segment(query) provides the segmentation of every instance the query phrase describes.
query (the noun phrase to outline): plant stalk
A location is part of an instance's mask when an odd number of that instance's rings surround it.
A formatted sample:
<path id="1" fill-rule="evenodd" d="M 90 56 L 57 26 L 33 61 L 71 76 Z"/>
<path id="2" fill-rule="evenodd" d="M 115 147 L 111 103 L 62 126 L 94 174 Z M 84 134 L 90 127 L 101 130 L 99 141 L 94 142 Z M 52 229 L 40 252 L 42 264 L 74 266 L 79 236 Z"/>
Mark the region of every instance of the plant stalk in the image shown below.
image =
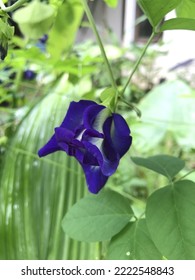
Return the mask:
<path id="1" fill-rule="evenodd" d="M 101 51 L 102 56 L 106 66 L 107 67 L 107 71 L 109 75 L 111 86 L 116 90 L 116 94 L 118 94 L 118 90 L 113 74 L 111 67 L 106 54 L 103 44 L 97 29 L 95 24 L 94 19 L 92 15 L 86 0 L 81 0 L 82 3 L 86 14 L 88 18 L 90 24 L 96 38 L 98 44 Z"/>
<path id="2" fill-rule="evenodd" d="M 0 6 L 1 10 L 8 13 L 8 12 L 12 12 L 21 6 L 26 2 L 28 1 L 26 0 L 19 0 L 15 3 L 12 5 L 8 7 L 5 6 L 2 0 L 0 0 Z"/>
<path id="3" fill-rule="evenodd" d="M 187 177 L 189 175 L 195 172 L 195 169 L 192 170 L 188 172 L 177 180 L 175 181 L 180 181 Z"/>
<path id="4" fill-rule="evenodd" d="M 147 50 L 155 35 L 156 35 L 155 31 L 153 31 L 150 37 L 147 42 L 147 43 L 144 48 L 141 54 L 141 55 L 135 64 L 131 73 L 122 91 L 121 90 L 121 95 L 123 95 L 123 94 L 127 88 L 130 83 L 133 76 L 139 66 L 139 65 Z"/>

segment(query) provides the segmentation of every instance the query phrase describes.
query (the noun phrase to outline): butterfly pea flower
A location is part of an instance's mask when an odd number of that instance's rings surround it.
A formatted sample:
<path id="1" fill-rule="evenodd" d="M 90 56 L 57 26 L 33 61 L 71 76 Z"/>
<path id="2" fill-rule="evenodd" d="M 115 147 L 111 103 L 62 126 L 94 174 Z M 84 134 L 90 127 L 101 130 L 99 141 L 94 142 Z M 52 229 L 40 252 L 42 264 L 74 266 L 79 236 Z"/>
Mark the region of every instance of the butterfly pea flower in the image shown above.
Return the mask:
<path id="1" fill-rule="evenodd" d="M 131 145 L 132 139 L 129 128 L 123 117 L 119 114 L 110 112 L 110 109 L 104 106 L 88 100 L 81 100 L 78 102 L 71 102 L 66 115 L 60 126 L 55 128 L 54 134 L 48 142 L 39 150 L 38 155 L 42 157 L 57 151 L 64 151 L 70 156 L 75 157 L 82 167 L 85 174 L 87 184 L 90 192 L 95 194 L 98 193 L 105 184 L 110 176 L 115 172 L 119 164 L 121 157 L 127 152 Z"/>
<path id="2" fill-rule="evenodd" d="M 31 80 L 35 79 L 36 75 L 37 74 L 33 71 L 29 69 L 27 70 L 25 70 L 23 74 L 23 78 L 27 80 Z"/>

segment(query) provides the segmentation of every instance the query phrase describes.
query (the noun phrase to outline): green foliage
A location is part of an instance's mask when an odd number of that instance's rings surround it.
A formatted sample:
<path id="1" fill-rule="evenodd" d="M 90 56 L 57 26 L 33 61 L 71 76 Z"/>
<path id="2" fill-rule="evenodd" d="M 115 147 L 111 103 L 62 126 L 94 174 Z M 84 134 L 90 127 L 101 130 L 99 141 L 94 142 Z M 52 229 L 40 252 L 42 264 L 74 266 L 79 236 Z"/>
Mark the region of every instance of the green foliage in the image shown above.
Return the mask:
<path id="1" fill-rule="evenodd" d="M 154 28 L 155 32 L 162 32 L 168 30 L 180 29 L 195 30 L 195 24 L 194 20 L 195 16 L 195 4 L 193 0 L 171 0 L 173 1 L 165 0 L 138 0 L 138 3 L 147 17 L 151 24 Z M 159 23 L 163 20 L 164 16 L 168 14 L 171 11 L 175 9 L 176 8 L 178 18 L 165 21 L 159 29 L 158 31 L 158 27 Z"/>
<path id="2" fill-rule="evenodd" d="M 83 9 L 81 3 L 76 0 L 72 0 L 70 1 L 66 1 L 61 4 L 58 9 L 54 24 L 49 34 L 48 46 L 47 49 L 50 54 L 56 59 L 60 59 L 58 58 L 63 54 L 64 56 L 66 52 L 69 51 L 75 39 L 76 33 L 83 15 Z"/>
<path id="3" fill-rule="evenodd" d="M 14 34 L 14 27 L 11 27 L 8 23 L 7 18 L 9 17 L 6 15 L 2 15 L 4 16 L 0 17 L 0 57 L 3 61 L 7 55 L 8 45 L 8 41 L 11 40 Z"/>
<path id="4" fill-rule="evenodd" d="M 113 8 L 117 6 L 118 2 L 118 0 L 104 0 L 104 1 L 108 6 Z"/>
<path id="5" fill-rule="evenodd" d="M 71 237 L 78 240 L 89 242 L 109 240 L 112 236 L 119 232 L 129 221 L 133 215 L 129 202 L 125 198 L 118 194 L 112 191 L 108 190 L 103 190 L 97 196 L 92 195 L 88 195 L 73 206 L 63 219 L 62 224 L 64 231 Z"/>
<path id="6" fill-rule="evenodd" d="M 173 1 L 167 0 L 138 0 L 138 3 L 147 17 L 153 27 L 155 27 L 159 24 L 166 14 L 173 10 L 174 9 L 180 4 L 182 0 L 171 0 Z"/>
<path id="7" fill-rule="evenodd" d="M 37 1 L 39 0 L 35 0 L 23 8 L 21 8 L 14 13 L 13 18 L 19 25 L 21 31 L 27 38 L 36 39 L 40 38 L 40 37 L 46 33 L 48 33 L 49 29 L 50 28 L 53 21 L 54 15 L 54 10 L 51 6 L 44 3 Z"/>
<path id="8" fill-rule="evenodd" d="M 162 32 L 168 30 L 175 30 L 180 29 L 180 30 L 184 29 L 185 30 L 190 30 L 194 31 L 195 29 L 195 21 L 194 19 L 184 18 L 173 18 L 175 19 L 171 19 L 164 22 L 160 28 L 161 33 Z"/>
<path id="9" fill-rule="evenodd" d="M 180 4 L 179 5 L 176 10 L 177 14 L 178 17 L 183 18 L 188 18 L 195 19 L 195 1 L 193 0 L 182 0 Z"/>
<path id="10" fill-rule="evenodd" d="M 140 101 L 139 108 L 142 113 L 142 118 L 143 122 L 138 122 L 132 125 L 131 127 L 134 132 L 134 144 L 138 150 L 147 151 L 152 149 L 162 141 L 169 132 L 172 137 L 182 148 L 194 148 L 195 144 L 194 140 L 195 130 L 194 124 L 195 120 L 194 112 L 195 100 L 195 95 L 193 89 L 183 82 L 178 80 L 166 82 L 153 88 L 141 102 Z"/>
<path id="11" fill-rule="evenodd" d="M 178 172 L 184 168 L 185 164 L 186 163 L 182 160 L 178 158 L 167 155 L 158 155 L 156 156 L 146 158 L 134 157 L 133 156 L 132 161 L 136 164 L 145 167 L 158 173 L 165 176 L 166 177 L 170 180 L 172 180 Z"/>
<path id="12" fill-rule="evenodd" d="M 107 88 L 101 93 L 100 98 L 102 102 L 102 106 L 103 105 L 111 109 L 111 111 L 113 111 L 115 103 L 114 104 L 115 98 L 115 90 L 112 88 Z"/>
<path id="13" fill-rule="evenodd" d="M 113 237 L 109 245 L 107 257 L 109 259 L 114 260 L 155 260 L 162 259 L 162 256 L 154 244 L 148 231 L 145 218 L 134 222 L 130 222 L 120 233 Z"/>
<path id="14" fill-rule="evenodd" d="M 10 40 L 12 37 L 14 33 L 14 27 L 11 27 L 9 24 L 8 26 L 7 19 L 1 19 L 0 17 L 0 32 L 1 32 L 0 34 L 3 34 L 7 40 Z"/>
<path id="15" fill-rule="evenodd" d="M 157 191 L 148 199 L 146 210 L 146 220 L 148 229 L 153 240 L 156 246 L 163 256 L 168 259 L 187 260 L 191 259 L 195 260 L 195 205 L 194 201 L 195 193 L 195 183 L 191 181 L 185 180 L 176 182 Z"/>

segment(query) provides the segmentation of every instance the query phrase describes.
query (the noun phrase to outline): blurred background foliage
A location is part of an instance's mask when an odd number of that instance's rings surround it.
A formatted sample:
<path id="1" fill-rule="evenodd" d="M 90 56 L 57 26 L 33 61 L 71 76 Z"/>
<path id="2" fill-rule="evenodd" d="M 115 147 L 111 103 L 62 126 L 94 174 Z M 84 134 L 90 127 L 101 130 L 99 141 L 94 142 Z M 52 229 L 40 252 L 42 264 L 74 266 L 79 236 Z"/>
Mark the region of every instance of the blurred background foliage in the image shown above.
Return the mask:
<path id="1" fill-rule="evenodd" d="M 6 59 L 0 63 L 0 202 L 0 259 L 98 259 L 103 258 L 106 248 L 106 244 L 88 243 L 73 241 L 64 234 L 61 227 L 61 221 L 68 209 L 72 205 L 88 192 L 80 166 L 71 158 L 62 153 L 57 153 L 42 159 L 38 158 L 37 151 L 49 138 L 52 134 L 55 126 L 59 125 L 71 100 L 90 99 L 99 101 L 100 94 L 110 83 L 97 45 L 90 41 L 74 43 L 77 31 L 80 27 L 84 11 L 78 1 L 58 1 L 52 0 L 49 7 L 53 9 L 52 17 L 53 25 L 46 25 L 47 32 L 40 33 L 40 28 L 41 21 L 40 14 L 34 17 L 40 21 L 34 23 L 33 39 L 28 29 L 22 28 L 23 35 L 18 31 L 10 42 L 8 55 Z M 122 160 L 116 173 L 110 178 L 106 187 L 111 188 L 129 198 L 135 211 L 142 214 L 146 200 L 150 193 L 159 187 L 164 179 L 134 165 L 130 156 L 146 156 L 164 153 L 180 157 L 187 161 L 185 172 L 195 167 L 194 155 L 195 151 L 194 137 L 195 133 L 194 122 L 195 92 L 188 82 L 175 71 L 171 78 L 158 75 L 159 68 L 155 65 L 155 58 L 165 55 L 161 50 L 162 42 L 159 41 L 154 48 L 149 48 L 141 66 L 134 77 L 132 82 L 125 93 L 126 101 L 135 103 L 142 112 L 141 120 L 123 102 L 119 103 L 118 110 L 127 120 L 131 129 L 133 140 L 132 148 Z M 126 48 L 122 48 L 120 44 L 115 43 L 105 46 L 119 88 L 125 84 L 126 79 L 142 50 L 143 46 L 133 44 Z M 24 24 L 16 13 L 13 17 L 19 25 Z M 116 1 L 104 1 L 112 6 L 116 5 Z M 31 24 L 27 10 L 27 24 Z M 195 176 L 191 173 L 190 178 L 195 181 Z"/>

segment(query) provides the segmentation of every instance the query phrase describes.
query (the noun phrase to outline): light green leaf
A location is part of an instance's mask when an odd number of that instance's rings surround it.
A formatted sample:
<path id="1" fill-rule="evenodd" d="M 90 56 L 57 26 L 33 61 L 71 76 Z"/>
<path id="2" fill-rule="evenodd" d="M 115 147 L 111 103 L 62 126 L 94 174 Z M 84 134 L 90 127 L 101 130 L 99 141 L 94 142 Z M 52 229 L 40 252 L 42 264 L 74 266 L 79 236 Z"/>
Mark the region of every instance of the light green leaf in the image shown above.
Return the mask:
<path id="1" fill-rule="evenodd" d="M 8 22 L 4 22 L 1 18 L 0 21 L 0 37 L 2 32 L 3 34 L 7 40 L 11 39 L 14 34 L 14 27 L 9 25 Z"/>
<path id="2" fill-rule="evenodd" d="M 174 9 L 180 4 L 182 0 L 171 0 L 173 1 L 167 0 L 138 0 L 138 3 L 148 18 L 148 19 L 153 27 L 156 27 L 164 17 L 165 15 Z"/>
<path id="3" fill-rule="evenodd" d="M 21 32 L 28 38 L 37 39 L 48 32 L 52 24 L 54 16 L 54 11 L 53 7 L 48 4 L 43 3 L 36 0 L 30 3 L 25 7 L 19 9 L 13 14 L 13 18 L 19 25 Z"/>
<path id="4" fill-rule="evenodd" d="M 65 216 L 62 222 L 62 226 L 64 231 L 71 237 L 75 239 L 88 242 L 108 240 L 114 235 L 118 233 L 130 220 L 133 214 L 129 201 L 122 196 L 113 191 L 107 190 L 103 190 L 97 195 L 89 195 L 84 198 L 74 205 Z"/>
<path id="5" fill-rule="evenodd" d="M 149 232 L 156 246 L 162 255 L 171 260 L 195 260 L 195 200 L 194 202 L 195 195 L 195 182 L 184 180 L 165 187 L 153 193 L 149 198 L 146 209 L 146 220 Z"/>
<path id="6" fill-rule="evenodd" d="M 155 87 L 148 93 L 146 97 L 141 100 L 139 107 L 142 113 L 142 121 L 131 125 L 131 128 L 134 133 L 134 146 L 140 151 L 144 151 L 153 150 L 155 146 L 161 142 L 168 132 L 183 149 L 195 148 L 195 143 L 194 139 L 195 131 L 195 116 L 194 112 L 195 102 L 195 94 L 192 88 L 185 83 L 179 80 L 166 82 Z"/>
<path id="7" fill-rule="evenodd" d="M 109 6 L 113 8 L 115 8 L 117 6 L 118 2 L 118 0 L 104 0 L 105 3 Z"/>
<path id="8" fill-rule="evenodd" d="M 83 15 L 83 8 L 80 2 L 81 1 L 74 0 L 70 0 L 72 1 L 65 1 L 58 9 L 54 24 L 49 34 L 49 38 L 47 44 L 47 49 L 50 54 L 56 59 L 58 60 L 60 56 L 64 54 L 69 50 L 73 43 L 75 39 L 77 31 L 78 28 Z"/>
<path id="9" fill-rule="evenodd" d="M 175 30 L 179 29 L 180 30 L 184 29 L 185 30 L 195 30 L 195 19 L 181 18 L 173 18 L 175 19 L 171 19 L 164 22 L 160 28 L 161 33 L 162 32 L 168 30 Z"/>
<path id="10" fill-rule="evenodd" d="M 134 222 L 129 223 L 123 230 L 113 237 L 109 245 L 107 258 L 113 260 L 155 260 L 162 259 L 162 256 L 157 249 L 154 244 L 151 238 L 147 228 L 145 219 L 141 219 Z"/>
<path id="11" fill-rule="evenodd" d="M 158 156 L 154 156 L 146 158 L 137 157 L 133 157 L 132 160 L 135 164 L 145 167 L 158 173 L 162 175 L 163 175 L 171 180 L 178 172 L 184 168 L 185 164 L 186 163 L 182 160 L 178 158 L 172 156 L 166 155 L 156 155 Z"/>
<path id="12" fill-rule="evenodd" d="M 114 108 L 115 102 L 115 95 L 116 93 L 114 89 L 112 88 L 107 88 L 101 93 L 100 98 L 102 102 L 102 106 L 103 105 L 110 108 L 111 110 L 111 112 Z"/>
<path id="13" fill-rule="evenodd" d="M 179 6 L 177 7 L 176 12 L 178 17 L 182 18 L 195 19 L 195 1 L 193 0 L 182 0 Z"/>

